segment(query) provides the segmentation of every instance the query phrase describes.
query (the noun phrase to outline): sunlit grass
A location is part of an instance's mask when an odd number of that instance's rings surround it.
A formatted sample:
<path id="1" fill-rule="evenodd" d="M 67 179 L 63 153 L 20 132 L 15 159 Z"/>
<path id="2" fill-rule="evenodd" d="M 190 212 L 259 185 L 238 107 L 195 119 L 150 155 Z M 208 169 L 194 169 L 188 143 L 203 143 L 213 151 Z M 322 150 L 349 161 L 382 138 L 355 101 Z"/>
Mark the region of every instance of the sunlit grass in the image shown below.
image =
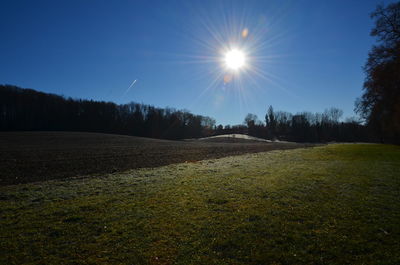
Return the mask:
<path id="1" fill-rule="evenodd" d="M 400 148 L 396 146 L 365 144 L 349 144 L 244 155 L 200 162 L 174 165 L 152 169 L 145 169 L 95 178 L 86 178 L 4 187 L 0 187 L 0 236 L 0 264 L 111 264 L 336 264 L 400 264 L 400 227 Z"/>

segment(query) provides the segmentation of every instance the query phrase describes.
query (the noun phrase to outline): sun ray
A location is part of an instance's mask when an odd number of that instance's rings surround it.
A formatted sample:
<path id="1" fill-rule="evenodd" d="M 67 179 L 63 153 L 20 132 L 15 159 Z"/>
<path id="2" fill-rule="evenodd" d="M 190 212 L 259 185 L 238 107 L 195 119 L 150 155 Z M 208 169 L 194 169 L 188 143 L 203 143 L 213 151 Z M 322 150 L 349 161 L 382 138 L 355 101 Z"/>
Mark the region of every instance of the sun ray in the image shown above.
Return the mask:
<path id="1" fill-rule="evenodd" d="M 204 87 L 199 91 L 199 95 L 192 101 L 192 106 L 207 94 L 213 97 L 223 93 L 237 101 L 239 109 L 247 109 L 252 107 L 254 101 L 258 101 L 258 95 L 273 89 L 279 89 L 287 96 L 295 96 L 290 91 L 284 79 L 279 77 L 279 69 L 273 66 L 288 63 L 288 59 L 294 55 L 283 52 L 279 45 L 295 35 L 290 33 L 291 29 L 280 25 L 288 10 L 288 5 L 278 10 L 272 10 L 265 13 L 260 13 L 259 17 L 254 17 L 253 9 L 249 11 L 245 4 L 243 9 L 222 3 L 215 10 L 208 10 L 194 5 L 190 5 L 195 11 L 193 13 L 194 21 L 189 30 L 182 35 L 183 38 L 190 38 L 194 45 L 189 50 L 182 50 L 182 54 L 168 54 L 174 58 L 168 62 L 185 65 L 190 64 L 196 65 L 196 69 L 189 78 L 199 81 L 204 79 L 208 80 Z"/>

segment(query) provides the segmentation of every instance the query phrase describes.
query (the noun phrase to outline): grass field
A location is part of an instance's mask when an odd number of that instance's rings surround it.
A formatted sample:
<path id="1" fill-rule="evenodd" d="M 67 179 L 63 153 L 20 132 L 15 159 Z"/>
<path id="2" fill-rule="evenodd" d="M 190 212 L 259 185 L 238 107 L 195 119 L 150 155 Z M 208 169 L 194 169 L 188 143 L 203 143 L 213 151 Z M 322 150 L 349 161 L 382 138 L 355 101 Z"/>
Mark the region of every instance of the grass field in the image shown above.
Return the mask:
<path id="1" fill-rule="evenodd" d="M 89 178 L 79 178 L 0 187 L 0 264 L 400 264 L 400 146 L 365 144 L 336 144 L 319 147 L 249 154 L 193 163 L 176 164 L 152 169 L 141 169 Z"/>

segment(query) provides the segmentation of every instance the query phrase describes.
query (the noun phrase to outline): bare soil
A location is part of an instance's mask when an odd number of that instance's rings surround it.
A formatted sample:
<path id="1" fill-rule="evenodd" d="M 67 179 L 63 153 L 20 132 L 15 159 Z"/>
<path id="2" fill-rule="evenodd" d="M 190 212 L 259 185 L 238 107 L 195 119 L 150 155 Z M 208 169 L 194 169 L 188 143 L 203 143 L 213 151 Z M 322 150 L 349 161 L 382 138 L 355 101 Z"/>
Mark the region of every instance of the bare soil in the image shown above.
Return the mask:
<path id="1" fill-rule="evenodd" d="M 194 140 L 190 141 L 171 141 L 129 136 L 94 133 L 74 132 L 0 132 L 0 186 L 72 177 L 92 175 L 122 171 L 130 169 L 156 167 L 174 163 L 195 162 L 200 160 L 216 158 L 247 153 L 262 152 L 279 149 L 289 149 L 312 146 L 311 144 L 287 143 L 268 143 L 242 140 L 238 142 L 211 142 Z"/>

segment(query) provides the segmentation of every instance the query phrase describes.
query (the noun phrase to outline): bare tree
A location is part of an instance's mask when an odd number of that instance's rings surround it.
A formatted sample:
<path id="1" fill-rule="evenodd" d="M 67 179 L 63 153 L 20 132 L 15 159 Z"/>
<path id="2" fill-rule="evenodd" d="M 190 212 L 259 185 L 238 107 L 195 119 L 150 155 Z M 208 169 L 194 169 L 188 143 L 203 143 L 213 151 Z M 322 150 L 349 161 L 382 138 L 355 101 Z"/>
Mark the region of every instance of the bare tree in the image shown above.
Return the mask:
<path id="1" fill-rule="evenodd" d="M 400 99 L 400 1 L 387 6 L 379 5 L 371 15 L 375 22 L 375 26 L 371 32 L 371 36 L 377 37 L 377 43 L 370 52 L 367 62 L 364 67 L 366 77 L 363 88 L 364 92 L 361 98 L 356 100 L 356 111 L 364 118 L 368 125 L 379 138 L 383 141 L 387 140 L 392 141 L 400 141 L 400 109 L 399 105 Z"/>

